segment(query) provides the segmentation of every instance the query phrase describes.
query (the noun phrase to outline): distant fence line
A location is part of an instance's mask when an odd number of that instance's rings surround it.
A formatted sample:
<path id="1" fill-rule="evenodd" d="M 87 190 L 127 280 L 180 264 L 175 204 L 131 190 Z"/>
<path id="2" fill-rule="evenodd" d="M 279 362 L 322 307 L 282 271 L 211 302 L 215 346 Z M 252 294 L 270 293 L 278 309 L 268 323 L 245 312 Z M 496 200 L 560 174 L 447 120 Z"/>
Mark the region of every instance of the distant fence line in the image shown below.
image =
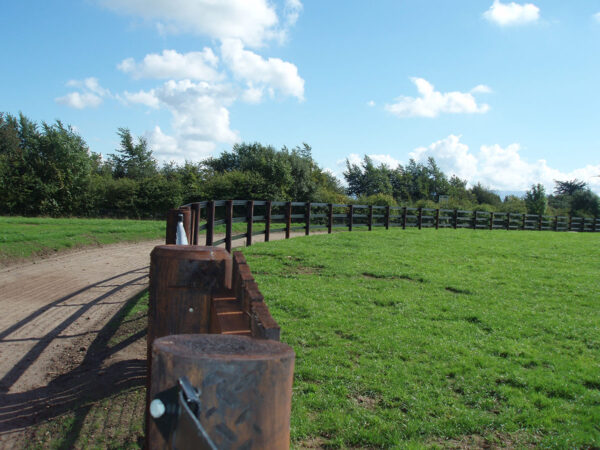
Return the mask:
<path id="1" fill-rule="evenodd" d="M 167 242 L 169 242 L 169 233 L 174 233 L 176 225 L 178 213 L 184 212 L 184 225 L 191 245 L 200 245 L 200 233 L 205 231 L 205 246 L 224 244 L 227 250 L 231 252 L 232 241 L 245 238 L 247 246 L 252 245 L 252 238 L 257 235 L 264 235 L 264 240 L 268 242 L 272 233 L 283 232 L 288 239 L 292 231 L 303 231 L 308 236 L 311 231 L 326 230 L 331 234 L 335 229 L 346 228 L 350 231 L 357 228 L 365 228 L 370 231 L 375 227 L 389 227 L 414 228 L 459 228 L 497 230 L 528 230 L 545 231 L 600 232 L 600 218 L 588 218 L 572 216 L 555 216 L 514 213 L 423 208 L 301 202 L 262 201 L 246 200 L 214 200 L 185 204 L 177 210 L 171 210 L 168 217 Z M 246 223 L 246 229 L 244 233 L 233 235 L 233 223 Z M 224 227 L 225 238 L 215 240 L 216 232 L 219 226 Z M 265 229 L 255 230 L 254 224 L 263 224 Z M 174 234 L 170 239 L 174 242 Z"/>

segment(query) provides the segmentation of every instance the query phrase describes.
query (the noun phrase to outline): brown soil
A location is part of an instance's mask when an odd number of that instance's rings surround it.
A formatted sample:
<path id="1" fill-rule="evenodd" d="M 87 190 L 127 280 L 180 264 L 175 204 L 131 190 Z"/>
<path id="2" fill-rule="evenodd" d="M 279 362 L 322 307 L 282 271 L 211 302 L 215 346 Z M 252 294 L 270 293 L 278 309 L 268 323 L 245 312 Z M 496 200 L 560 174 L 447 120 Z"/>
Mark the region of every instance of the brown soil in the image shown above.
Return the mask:
<path id="1" fill-rule="evenodd" d="M 101 398 L 108 386 L 113 393 L 144 383 L 145 369 L 143 336 L 133 336 L 112 347 L 108 345 L 114 333 L 108 323 L 130 298 L 146 288 L 150 250 L 163 242 L 152 242 L 120 244 L 82 250 L 0 270 L 0 448 L 21 448 L 26 428 L 46 418 L 54 417 L 77 406 L 84 393 Z"/>

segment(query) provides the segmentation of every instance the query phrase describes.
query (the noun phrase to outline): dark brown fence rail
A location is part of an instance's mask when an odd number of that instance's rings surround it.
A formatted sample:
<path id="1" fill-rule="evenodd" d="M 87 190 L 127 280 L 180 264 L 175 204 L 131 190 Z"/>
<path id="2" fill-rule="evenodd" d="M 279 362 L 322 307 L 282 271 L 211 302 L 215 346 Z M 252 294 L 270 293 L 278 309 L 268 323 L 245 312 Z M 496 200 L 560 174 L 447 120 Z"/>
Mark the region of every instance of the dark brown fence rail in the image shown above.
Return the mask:
<path id="1" fill-rule="evenodd" d="M 170 212 L 167 230 L 167 243 L 174 243 L 178 213 L 184 213 L 184 225 L 190 244 L 218 245 L 224 243 L 227 250 L 231 252 L 232 242 L 239 239 L 246 239 L 246 245 L 252 245 L 253 236 L 264 235 L 264 240 L 269 241 L 272 233 L 285 233 L 285 238 L 289 238 L 292 232 L 303 231 L 307 236 L 312 231 L 326 231 L 330 233 L 341 228 L 351 231 L 363 228 L 370 230 L 377 227 L 419 228 L 461 228 L 489 230 L 522 230 L 543 231 L 600 232 L 600 218 L 588 218 L 572 216 L 554 216 L 513 213 L 422 208 L 317 203 L 240 200 L 216 200 L 212 201 L 190 203 Z M 236 223 L 245 223 L 242 233 Z M 205 234 L 205 241 L 201 242 L 201 234 Z"/>

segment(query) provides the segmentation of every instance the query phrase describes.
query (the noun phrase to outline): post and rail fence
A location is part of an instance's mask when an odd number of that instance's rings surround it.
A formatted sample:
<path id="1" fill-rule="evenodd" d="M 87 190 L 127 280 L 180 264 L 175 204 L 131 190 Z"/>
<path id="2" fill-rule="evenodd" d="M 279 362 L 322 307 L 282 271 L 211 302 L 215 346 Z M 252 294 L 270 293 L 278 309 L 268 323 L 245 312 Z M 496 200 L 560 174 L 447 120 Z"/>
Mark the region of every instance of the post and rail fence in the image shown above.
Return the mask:
<path id="1" fill-rule="evenodd" d="M 186 204 L 168 213 L 166 243 L 175 243 L 175 232 L 179 214 L 183 214 L 183 222 L 190 245 L 199 245 L 204 232 L 206 246 L 225 244 L 227 251 L 231 252 L 232 242 L 244 238 L 247 246 L 251 245 L 255 236 L 264 235 L 265 243 L 269 241 L 273 233 L 285 233 L 285 239 L 289 238 L 292 232 L 303 232 L 308 236 L 313 230 L 330 233 L 342 229 L 350 231 L 363 228 L 370 231 L 375 227 L 393 228 L 454 228 L 501 230 L 520 230 L 543 231 L 600 232 L 600 218 L 591 218 L 572 216 L 556 216 L 515 213 L 405 207 L 282 201 L 230 200 L 213 200 Z M 237 223 L 246 223 L 243 232 L 233 225 Z"/>

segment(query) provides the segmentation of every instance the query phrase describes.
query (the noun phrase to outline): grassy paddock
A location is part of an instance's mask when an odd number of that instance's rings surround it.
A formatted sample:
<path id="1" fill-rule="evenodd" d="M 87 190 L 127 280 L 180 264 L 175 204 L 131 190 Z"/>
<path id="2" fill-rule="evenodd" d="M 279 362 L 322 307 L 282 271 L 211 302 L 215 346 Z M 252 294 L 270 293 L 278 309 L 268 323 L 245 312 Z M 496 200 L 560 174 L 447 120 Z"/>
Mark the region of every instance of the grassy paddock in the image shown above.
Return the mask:
<path id="1" fill-rule="evenodd" d="M 295 446 L 429 446 L 502 444 L 512 446 L 546 445 L 556 447 L 600 446 L 600 279 L 599 236 L 593 234 L 450 230 L 380 230 L 367 233 L 342 233 L 256 245 L 243 250 L 272 313 L 282 327 L 282 339 L 297 351 L 291 435 Z"/>
<path id="2" fill-rule="evenodd" d="M 165 231 L 165 221 L 105 219 L 50 218 L 0 217 L 0 264 L 47 254 L 66 249 L 89 245 L 108 244 L 123 241 L 137 241 L 164 237 Z"/>

